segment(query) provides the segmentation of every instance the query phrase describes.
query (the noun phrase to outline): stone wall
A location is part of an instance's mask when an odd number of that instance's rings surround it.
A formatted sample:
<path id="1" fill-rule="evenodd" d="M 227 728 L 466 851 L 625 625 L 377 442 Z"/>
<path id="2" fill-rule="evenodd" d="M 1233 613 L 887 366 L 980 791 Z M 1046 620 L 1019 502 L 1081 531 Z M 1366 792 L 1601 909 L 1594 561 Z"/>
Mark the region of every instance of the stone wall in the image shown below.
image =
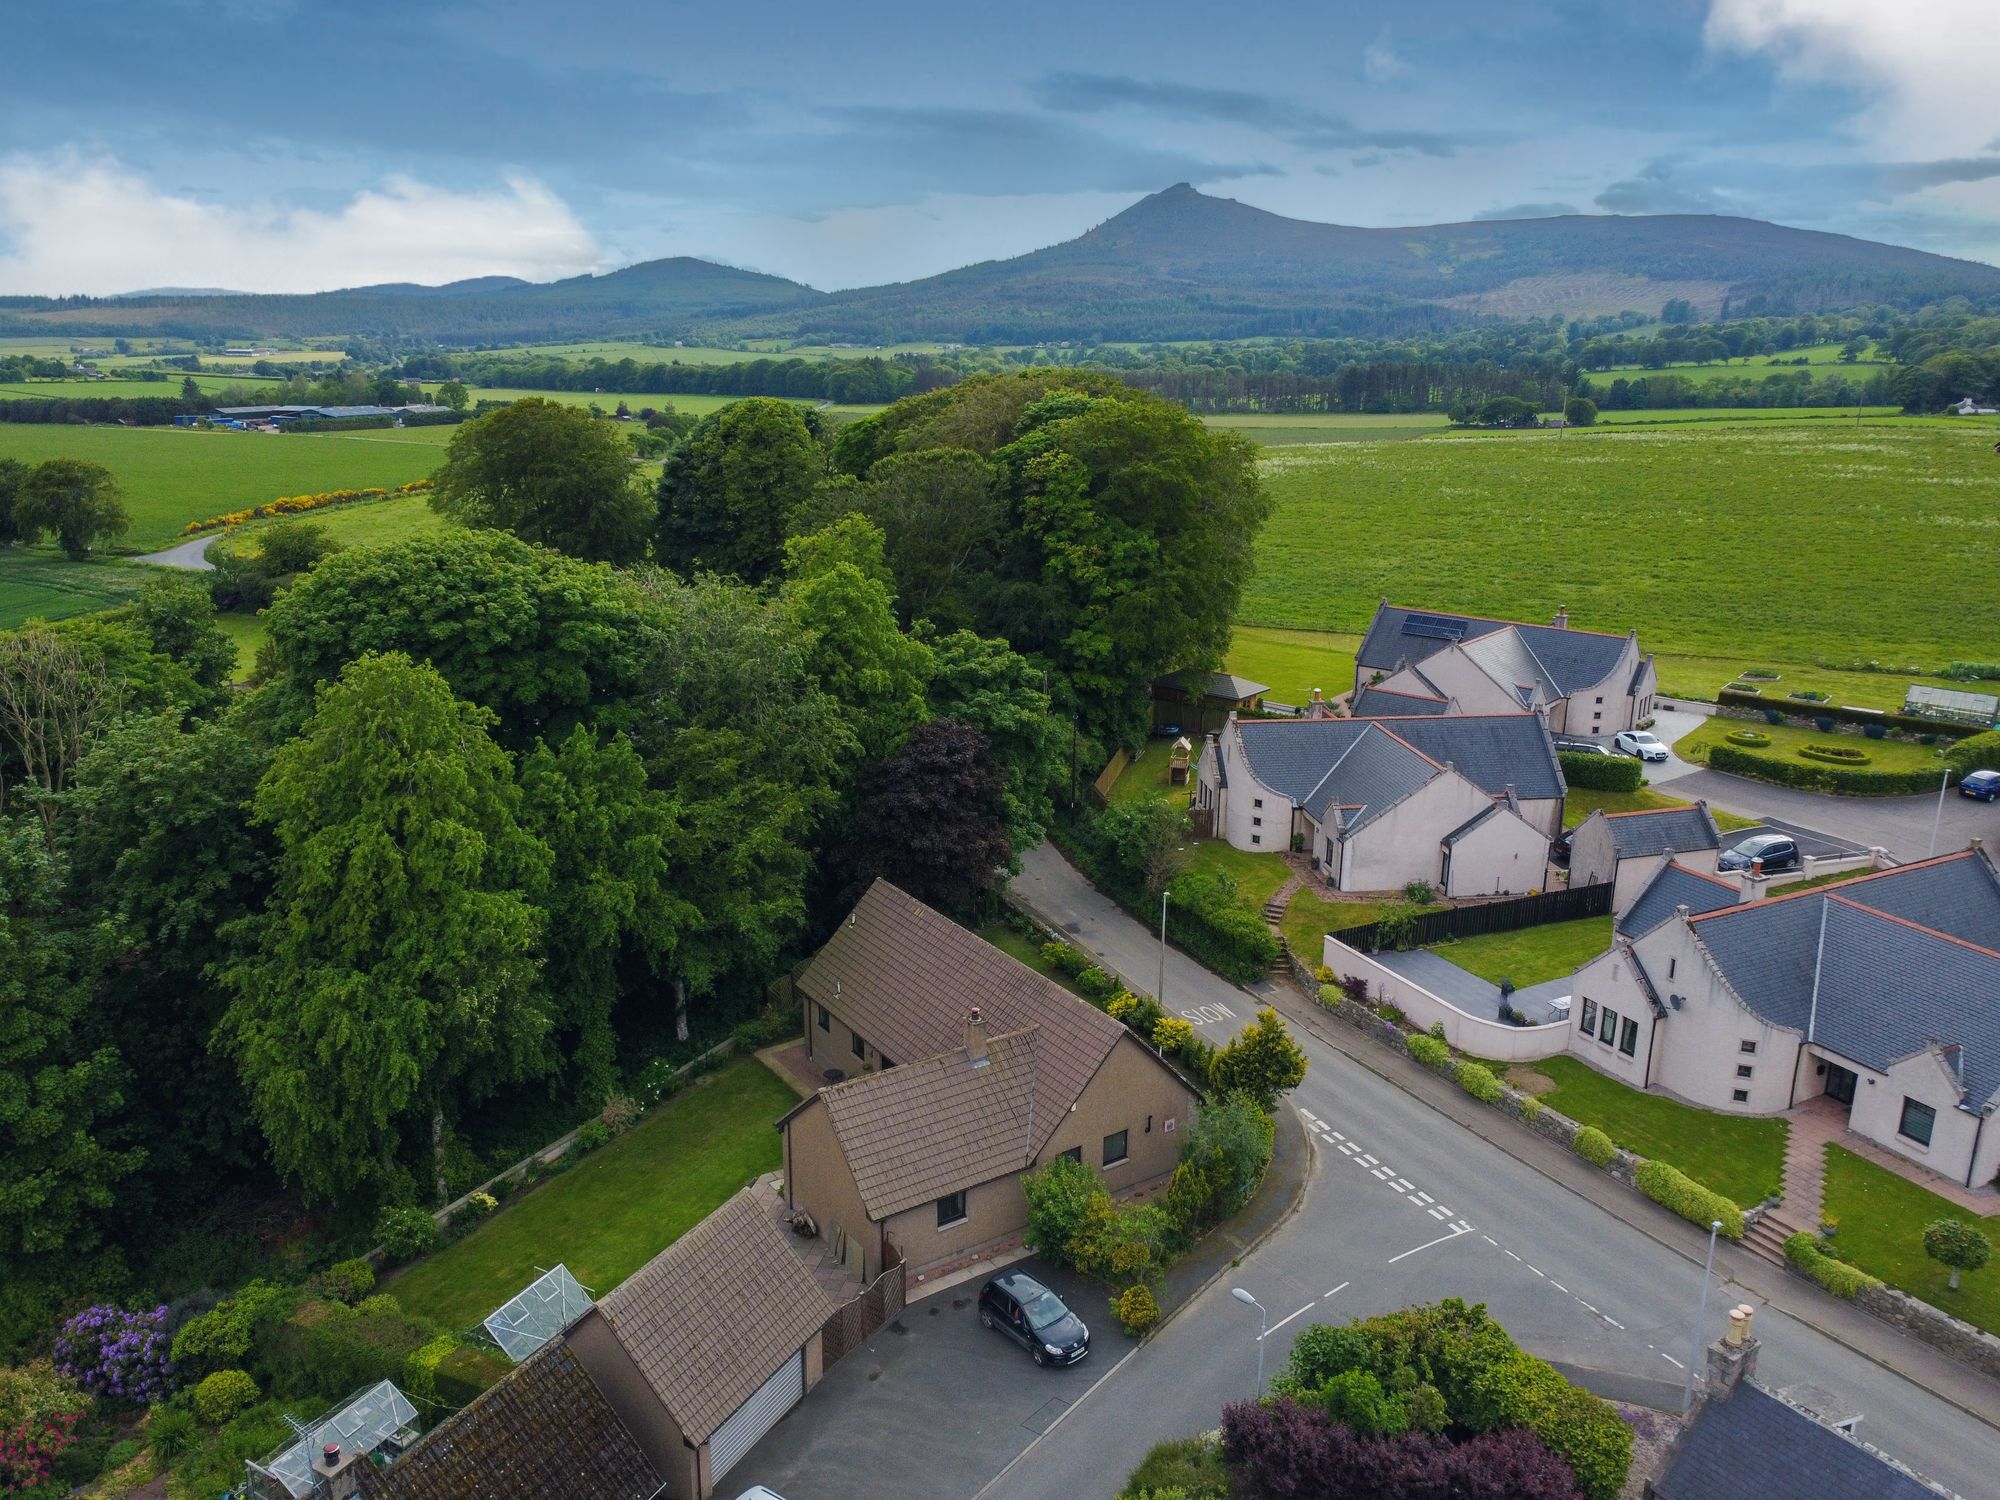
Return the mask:
<path id="1" fill-rule="evenodd" d="M 1865 1289 L 1853 1299 L 1858 1306 L 1986 1375 L 2000 1377 L 2000 1339 L 1921 1300 L 1886 1285 Z"/>

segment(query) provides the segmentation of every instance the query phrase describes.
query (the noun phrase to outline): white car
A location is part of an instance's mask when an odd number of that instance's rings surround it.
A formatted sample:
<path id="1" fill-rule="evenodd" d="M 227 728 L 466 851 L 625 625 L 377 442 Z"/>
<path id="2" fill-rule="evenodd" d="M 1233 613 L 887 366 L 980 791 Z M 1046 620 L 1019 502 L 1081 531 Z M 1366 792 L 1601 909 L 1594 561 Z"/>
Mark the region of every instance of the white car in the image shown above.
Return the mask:
<path id="1" fill-rule="evenodd" d="M 1648 731 L 1630 730 L 1618 733 L 1614 739 L 1614 747 L 1618 752 L 1632 755 L 1649 762 L 1664 762 L 1669 758 L 1668 747 Z"/>

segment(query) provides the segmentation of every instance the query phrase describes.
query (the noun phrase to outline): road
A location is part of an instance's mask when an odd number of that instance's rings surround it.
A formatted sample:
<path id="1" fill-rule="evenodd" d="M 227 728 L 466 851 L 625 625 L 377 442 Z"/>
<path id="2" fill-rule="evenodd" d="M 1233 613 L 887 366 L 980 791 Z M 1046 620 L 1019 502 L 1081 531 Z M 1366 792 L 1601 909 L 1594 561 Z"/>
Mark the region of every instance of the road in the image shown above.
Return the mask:
<path id="1" fill-rule="evenodd" d="M 188 570 L 213 570 L 214 566 L 206 557 L 208 545 L 219 538 L 213 534 L 196 538 L 157 552 L 138 557 L 135 561 L 166 567 Z"/>
<path id="2" fill-rule="evenodd" d="M 1523 1345 L 1606 1392 L 1671 1406 L 1688 1359 L 1701 1273 L 1697 1239 L 1680 1223 L 1639 1204 L 1639 1213 L 1659 1220 L 1643 1229 L 1530 1163 L 1543 1143 L 1496 1116 L 1491 1141 L 1296 1025 L 1309 1057 L 1309 1076 L 1292 1098 L 1315 1133 L 1316 1161 L 1300 1209 L 1228 1279 L 1197 1298 L 980 1494 L 1017 1500 L 1113 1494 L 1153 1441 L 1216 1426 L 1222 1405 L 1256 1390 L 1259 1314 L 1230 1297 L 1230 1281 L 1259 1298 L 1273 1327 L 1263 1346 L 1267 1369 L 1280 1366 L 1298 1329 L 1452 1295 L 1485 1302 Z M 1768 1302 L 1756 1285 L 1771 1268 L 1725 1246 L 1710 1300 L 1706 1340 L 1720 1334 L 1728 1307 L 1745 1300 L 1758 1307 L 1759 1379 L 1775 1387 L 1810 1381 L 1863 1414 L 1862 1436 L 1968 1497 L 1989 1493 L 2000 1464 L 2000 1431 Z M 1015 888 L 1026 902 L 1135 981 L 1149 983 L 1158 963 L 1157 937 L 1118 911 L 1047 847 L 1030 852 Z M 1166 1003 L 1218 1039 L 1245 1021 L 1257 1001 L 1176 952 L 1168 954 Z M 1973 1405 L 2000 1411 L 1995 1387 L 1901 1338 L 1897 1362 Z M 1804 1307 L 1811 1289 L 1782 1285 L 1772 1294 Z M 1865 1316 L 1838 1306 L 1826 1309 L 1825 1326 Z"/>

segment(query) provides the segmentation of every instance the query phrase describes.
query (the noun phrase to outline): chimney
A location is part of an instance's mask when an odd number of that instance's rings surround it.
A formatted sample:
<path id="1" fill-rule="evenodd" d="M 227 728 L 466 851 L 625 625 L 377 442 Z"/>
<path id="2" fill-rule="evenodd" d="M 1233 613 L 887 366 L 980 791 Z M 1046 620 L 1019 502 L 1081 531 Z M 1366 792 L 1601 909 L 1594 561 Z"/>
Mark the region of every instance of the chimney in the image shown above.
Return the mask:
<path id="1" fill-rule="evenodd" d="M 1678 904 L 1675 908 L 1676 917 L 1681 923 L 1686 924 L 1690 916 L 1690 907 L 1685 904 Z"/>
<path id="2" fill-rule="evenodd" d="M 1552 627 L 1559 629 L 1568 629 L 1569 619 L 1566 606 L 1560 606 L 1557 611 L 1552 621 Z"/>
<path id="3" fill-rule="evenodd" d="M 975 1068 L 985 1066 L 988 1061 L 988 1029 L 980 1008 L 975 1006 L 968 1013 L 965 1023 L 965 1050 L 971 1063 Z"/>
<path id="4" fill-rule="evenodd" d="M 1760 1342 L 1750 1332 L 1755 1309 L 1748 1302 L 1731 1309 L 1725 1335 L 1707 1349 L 1706 1392 L 1709 1400 L 1727 1401 L 1742 1379 L 1754 1376 Z"/>
<path id="5" fill-rule="evenodd" d="M 360 1452 L 344 1452 L 338 1443 L 327 1442 L 311 1467 L 317 1481 L 315 1493 L 329 1500 L 348 1500 L 359 1493 L 362 1473 Z"/>

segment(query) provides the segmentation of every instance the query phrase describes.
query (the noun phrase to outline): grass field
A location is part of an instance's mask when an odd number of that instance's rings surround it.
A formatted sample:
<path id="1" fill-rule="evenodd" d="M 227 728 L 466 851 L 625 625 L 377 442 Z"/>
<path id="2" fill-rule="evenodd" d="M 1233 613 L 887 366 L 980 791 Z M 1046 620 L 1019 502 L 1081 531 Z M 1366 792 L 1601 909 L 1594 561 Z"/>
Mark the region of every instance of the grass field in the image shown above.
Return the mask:
<path id="1" fill-rule="evenodd" d="M 170 428 L 0 424 L 0 455 L 31 463 L 57 455 L 103 463 L 118 478 L 133 525 L 121 545 L 137 552 L 169 545 L 188 522 L 216 513 L 253 506 L 282 496 L 351 487 L 390 487 L 427 476 L 440 460 L 437 447 L 429 442 L 358 441 L 340 434 L 277 435 Z"/>
<path id="2" fill-rule="evenodd" d="M 595 405 L 608 414 L 614 412 L 622 400 L 634 413 L 646 407 L 672 406 L 676 411 L 702 416 L 732 403 L 738 397 L 713 395 L 651 394 L 512 389 L 479 387 L 470 389 L 469 395 L 474 402 L 483 400 L 507 402 L 533 397 L 559 404 L 586 407 Z"/>
<path id="3" fill-rule="evenodd" d="M 1551 923 L 1510 932 L 1484 934 L 1433 945 L 1431 950 L 1455 965 L 1495 984 L 1507 978 L 1517 989 L 1566 976 L 1583 963 L 1601 954 L 1612 945 L 1612 917 L 1606 916 Z"/>
<path id="4" fill-rule="evenodd" d="M 1843 1258 L 1885 1281 L 1990 1332 L 2000 1333 L 2000 1259 L 1978 1271 L 1962 1273 L 1960 1289 L 1948 1290 L 1949 1269 L 1927 1257 L 1922 1246 L 1923 1227 L 1939 1218 L 1951 1217 L 1974 1224 L 1991 1240 L 2000 1241 L 2000 1215 L 1980 1218 L 1911 1181 L 1837 1145 L 1828 1144 L 1823 1213 L 1837 1224 L 1833 1244 Z"/>
<path id="5" fill-rule="evenodd" d="M 1692 805 L 1687 801 L 1647 787 L 1628 793 L 1571 787 L 1565 797 L 1565 828 L 1573 828 L 1584 820 L 1592 811 L 1601 809 L 1608 814 L 1684 807 Z M 1711 807 L 1711 816 L 1721 831 L 1726 832 L 1757 826 L 1755 821 Z"/>
<path id="6" fill-rule="evenodd" d="M 1931 666 L 1992 649 L 1991 569 L 1977 564 L 2000 529 L 2000 468 L 1985 432 L 1936 424 L 1848 431 L 1782 424 L 1746 429 L 1473 436 L 1444 441 L 1345 444 L 1274 451 L 1261 466 L 1277 507 L 1257 546 L 1257 570 L 1239 612 L 1243 624 L 1348 631 L 1363 629 L 1379 598 L 1514 619 L 1546 619 L 1565 604 L 1578 626 L 1621 632 L 1636 627 L 1647 650 L 1780 665 L 1823 659 Z M 1778 590 L 1782 602 L 1750 608 L 1748 592 Z"/>
<path id="7" fill-rule="evenodd" d="M 0 629 L 16 628 L 31 619 L 58 620 L 121 604 L 138 591 L 154 574 L 152 569 L 111 561 L 72 562 L 54 548 L 0 548 Z"/>
<path id="8" fill-rule="evenodd" d="M 258 537 L 272 526 L 299 519 L 321 527 L 348 549 L 381 545 L 443 528 L 450 523 L 431 509 L 424 495 L 418 494 L 340 506 L 300 516 L 253 522 L 231 530 L 224 546 L 253 555 L 261 549 Z"/>
<path id="9" fill-rule="evenodd" d="M 1449 422 L 1443 413 L 1374 415 L 1337 413 L 1309 414 L 1211 414 L 1200 417 L 1207 427 L 1236 432 L 1259 444 L 1274 446 L 1336 442 L 1404 440 L 1447 429 Z"/>
<path id="10" fill-rule="evenodd" d="M 1664 1161 L 1746 1208 L 1780 1191 L 1788 1126 L 1782 1119 L 1734 1117 L 1695 1108 L 1661 1095 L 1637 1091 L 1567 1056 L 1558 1056 L 1519 1066 L 1517 1074 L 1540 1073 L 1556 1085 L 1540 1095 L 1545 1104 L 1580 1123 L 1599 1127 L 1618 1145 L 1646 1157 Z"/>
<path id="11" fill-rule="evenodd" d="M 1799 750 L 1808 745 L 1831 745 L 1858 750 L 1869 757 L 1864 769 L 1883 771 L 1918 771 L 1942 767 L 1937 748 L 1904 741 L 1887 740 L 1875 741 L 1853 732 L 1822 733 L 1818 730 L 1718 717 L 1708 719 L 1675 745 L 1675 752 L 1685 760 L 1705 764 L 1709 749 L 1726 742 L 1727 734 L 1750 729 L 1772 740 L 1768 747 L 1732 745 L 1733 749 L 1761 758 L 1817 767 L 1835 764 L 1800 755 Z"/>
<path id="12" fill-rule="evenodd" d="M 772 1123 L 797 1101 L 789 1087 L 754 1057 L 738 1060 L 657 1108 L 636 1126 L 563 1174 L 510 1201 L 470 1235 L 383 1284 L 410 1311 L 453 1329 L 470 1328 L 535 1279 L 541 1269 L 561 1261 L 600 1298 L 747 1183 L 779 1165 L 782 1151 Z"/>
<path id="13" fill-rule="evenodd" d="M 1225 665 L 1228 671 L 1267 685 L 1271 700 L 1297 705 L 1307 703 L 1315 686 L 1330 699 L 1353 688 L 1354 655 L 1361 642 L 1361 635 L 1312 630 L 1290 630 L 1238 625 L 1234 630 Z"/>

